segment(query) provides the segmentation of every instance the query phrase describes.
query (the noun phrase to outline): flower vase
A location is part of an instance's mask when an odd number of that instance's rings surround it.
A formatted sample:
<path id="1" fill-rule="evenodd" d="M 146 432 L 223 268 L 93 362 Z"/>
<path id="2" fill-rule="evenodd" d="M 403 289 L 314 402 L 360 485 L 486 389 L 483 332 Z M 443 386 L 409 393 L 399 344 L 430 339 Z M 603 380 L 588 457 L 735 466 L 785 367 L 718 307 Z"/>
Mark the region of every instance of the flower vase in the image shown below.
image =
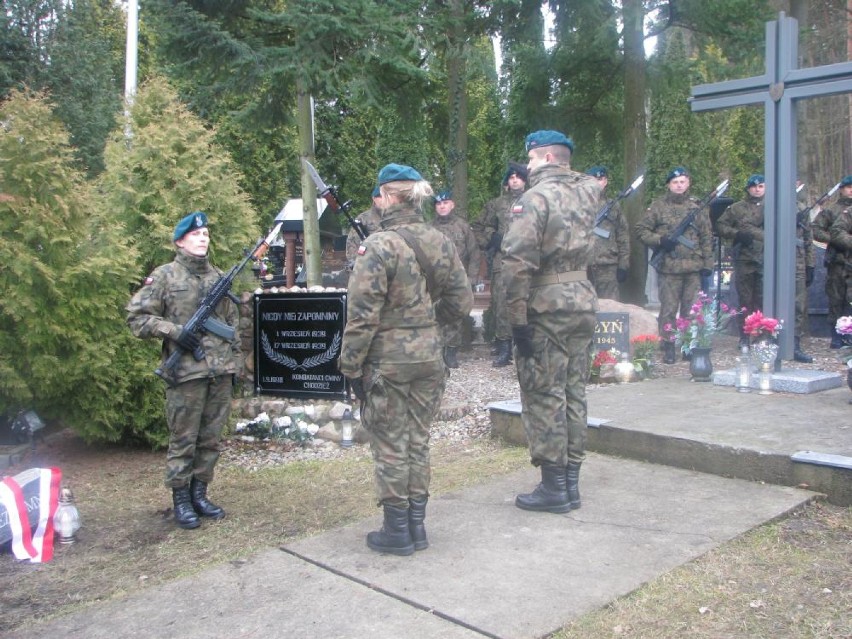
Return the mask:
<path id="1" fill-rule="evenodd" d="M 690 353 L 691 355 L 689 370 L 693 381 L 700 382 L 707 382 L 711 381 L 711 376 L 713 372 L 713 366 L 710 357 L 711 348 L 696 348 L 691 349 Z"/>
<path id="2" fill-rule="evenodd" d="M 752 344 L 752 352 L 755 356 L 759 368 L 763 365 L 767 365 L 770 369 L 774 368 L 775 363 L 779 352 L 779 345 L 769 338 L 763 338 Z"/>

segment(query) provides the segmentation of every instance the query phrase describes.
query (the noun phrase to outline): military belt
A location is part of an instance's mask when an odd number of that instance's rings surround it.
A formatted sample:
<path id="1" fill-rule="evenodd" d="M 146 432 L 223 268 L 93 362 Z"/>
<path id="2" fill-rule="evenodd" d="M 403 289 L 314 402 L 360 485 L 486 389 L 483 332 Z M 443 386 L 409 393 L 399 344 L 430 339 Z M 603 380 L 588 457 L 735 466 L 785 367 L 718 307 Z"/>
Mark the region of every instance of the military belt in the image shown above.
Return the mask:
<path id="1" fill-rule="evenodd" d="M 585 271 L 567 271 L 565 272 L 544 274 L 533 276 L 530 285 L 533 288 L 559 283 L 565 283 L 582 281 L 587 279 L 587 275 Z"/>

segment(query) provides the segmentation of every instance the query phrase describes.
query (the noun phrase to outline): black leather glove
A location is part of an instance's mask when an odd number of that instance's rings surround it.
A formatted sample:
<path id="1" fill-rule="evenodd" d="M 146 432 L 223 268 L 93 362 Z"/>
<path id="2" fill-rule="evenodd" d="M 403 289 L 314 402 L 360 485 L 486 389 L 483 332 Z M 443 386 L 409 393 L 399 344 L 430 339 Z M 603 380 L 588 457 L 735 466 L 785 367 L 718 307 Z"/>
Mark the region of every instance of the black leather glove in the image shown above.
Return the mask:
<path id="1" fill-rule="evenodd" d="M 173 338 L 176 343 L 184 350 L 189 352 L 193 352 L 201 345 L 201 338 L 194 333 L 184 328 L 181 328 L 180 332 L 176 338 Z"/>
<path id="2" fill-rule="evenodd" d="M 534 349 L 532 340 L 533 334 L 533 328 L 529 325 L 516 325 L 512 327 L 512 336 L 519 356 L 527 358 L 532 357 L 534 353 Z"/>
<path id="3" fill-rule="evenodd" d="M 753 242 L 753 238 L 752 234 L 745 231 L 737 231 L 734 238 L 734 243 L 742 246 L 747 247 L 751 246 Z"/>
<path id="4" fill-rule="evenodd" d="M 805 276 L 805 280 L 806 286 L 810 286 L 813 282 L 815 277 L 815 267 L 807 266 L 805 270 L 806 275 Z"/>
<path id="5" fill-rule="evenodd" d="M 362 379 L 360 377 L 354 378 L 346 377 L 352 392 L 359 401 L 366 401 L 367 397 L 366 391 L 364 387 Z"/>
<path id="6" fill-rule="evenodd" d="M 707 278 L 711 276 L 712 275 L 712 271 L 713 270 L 704 268 L 699 270 L 699 273 L 702 278 Z"/>
<path id="7" fill-rule="evenodd" d="M 495 231 L 492 235 L 486 249 L 492 249 L 499 250 L 501 246 L 503 237 L 501 233 Z"/>
<path id="8" fill-rule="evenodd" d="M 624 283 L 627 279 L 628 273 L 626 269 L 618 268 L 616 270 L 616 279 L 618 283 Z"/>
<path id="9" fill-rule="evenodd" d="M 667 237 L 663 237 L 660 241 L 660 248 L 665 251 L 670 252 L 674 251 L 677 246 L 677 242 Z"/>

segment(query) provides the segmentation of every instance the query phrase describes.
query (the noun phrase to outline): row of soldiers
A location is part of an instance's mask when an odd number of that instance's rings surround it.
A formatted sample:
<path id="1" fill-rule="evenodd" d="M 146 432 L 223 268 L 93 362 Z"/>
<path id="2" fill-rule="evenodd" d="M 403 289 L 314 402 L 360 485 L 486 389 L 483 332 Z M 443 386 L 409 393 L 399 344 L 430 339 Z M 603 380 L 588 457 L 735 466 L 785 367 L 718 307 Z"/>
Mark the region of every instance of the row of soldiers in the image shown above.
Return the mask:
<path id="1" fill-rule="evenodd" d="M 674 324 L 677 313 L 686 314 L 700 291 L 709 287 L 714 266 L 713 235 L 709 214 L 702 212 L 684 233 L 685 243 L 670 239 L 671 232 L 699 202 L 689 194 L 691 176 L 684 167 L 674 167 L 666 177 L 667 192 L 652 202 L 636 226 L 636 237 L 650 250 L 664 253 L 658 266 L 660 310 L 658 324 L 665 363 L 674 363 L 675 349 L 663 327 Z M 527 188 L 527 166 L 510 161 L 503 177 L 501 195 L 487 202 L 478 218 L 471 225 L 455 212 L 455 204 L 448 190 L 434 195 L 435 213 L 433 224 L 453 241 L 472 283 L 478 280 L 482 251 L 488 256 L 491 286 L 491 312 L 494 322 L 494 367 L 508 366 L 512 361 L 512 341 L 503 288 L 501 244 L 509 223 L 512 206 Z M 813 360 L 802 348 L 801 338 L 806 329 L 807 288 L 813 282 L 815 271 L 814 240 L 826 243 L 826 292 L 829 302 L 828 319 L 831 329 L 831 348 L 841 348 L 842 338 L 834 329 L 837 317 L 849 312 L 849 250 L 843 239 L 852 207 L 852 175 L 840 181 L 840 194 L 835 208 L 822 209 L 811 224 L 804 207 L 797 216 L 796 308 L 794 334 L 794 360 L 809 363 Z M 762 307 L 765 178 L 757 173 L 747 179 L 744 198 L 728 207 L 716 222 L 716 234 L 732 245 L 735 283 L 739 306 L 747 310 L 739 318 Z M 617 202 L 606 194 L 609 175 L 605 166 L 592 166 L 585 173 L 596 179 L 601 190 L 600 206 L 608 211 L 596 224 L 587 274 L 599 298 L 619 300 L 619 287 L 628 277 L 630 254 L 630 227 Z M 461 322 L 444 328 L 445 362 L 451 368 L 458 367 L 457 352 L 461 342 Z M 379 213 L 375 205 L 358 217 L 370 233 L 379 230 Z M 360 240 L 353 230 L 347 241 L 347 260 L 354 261 Z M 747 337 L 741 333 L 741 341 L 747 344 Z M 836 238 L 831 229 L 837 223 Z"/>

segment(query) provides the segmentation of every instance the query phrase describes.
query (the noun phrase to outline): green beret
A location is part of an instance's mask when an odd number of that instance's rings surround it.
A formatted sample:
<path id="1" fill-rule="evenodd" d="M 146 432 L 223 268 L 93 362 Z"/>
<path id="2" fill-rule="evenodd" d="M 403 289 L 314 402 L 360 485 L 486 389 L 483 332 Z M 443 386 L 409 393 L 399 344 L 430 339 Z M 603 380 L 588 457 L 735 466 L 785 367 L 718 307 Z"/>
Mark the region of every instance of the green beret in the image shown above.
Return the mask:
<path id="1" fill-rule="evenodd" d="M 525 164 L 509 161 L 507 170 L 504 175 L 502 183 L 504 186 L 508 183 L 508 179 L 513 175 L 515 175 L 521 179 L 526 183 L 528 180 L 528 169 Z"/>
<path id="2" fill-rule="evenodd" d="M 208 220 L 206 214 L 200 211 L 196 211 L 182 218 L 175 228 L 173 236 L 173 241 L 176 241 L 180 239 L 190 231 L 196 229 L 206 227 L 208 226 Z"/>
<path id="3" fill-rule="evenodd" d="M 434 195 L 434 199 L 435 203 L 446 201 L 452 201 L 452 194 L 450 190 L 443 190 Z"/>
<path id="4" fill-rule="evenodd" d="M 378 185 L 380 186 L 389 182 L 402 181 L 421 181 L 423 178 L 416 170 L 409 166 L 392 163 L 382 168 L 378 175 Z"/>
<path id="5" fill-rule="evenodd" d="M 852 185 L 852 175 L 847 175 L 840 182 L 841 186 L 847 186 Z"/>
<path id="6" fill-rule="evenodd" d="M 683 167 L 676 167 L 671 170 L 666 179 L 666 185 L 674 178 L 684 176 L 689 177 L 690 175 L 688 171 Z"/>
<path id="7" fill-rule="evenodd" d="M 765 180 L 764 175 L 760 174 L 752 174 L 748 179 L 746 185 L 746 189 L 750 188 L 759 184 L 764 184 Z"/>
<path id="8" fill-rule="evenodd" d="M 574 148 L 574 144 L 572 140 L 560 132 L 551 130 L 540 130 L 530 134 L 526 137 L 525 146 L 527 151 L 536 148 L 545 146 L 558 145 L 566 146 L 573 152 Z"/>
<path id="9" fill-rule="evenodd" d="M 587 169 L 586 174 L 596 178 L 608 177 L 608 173 L 605 166 L 596 165 L 591 167 Z"/>

